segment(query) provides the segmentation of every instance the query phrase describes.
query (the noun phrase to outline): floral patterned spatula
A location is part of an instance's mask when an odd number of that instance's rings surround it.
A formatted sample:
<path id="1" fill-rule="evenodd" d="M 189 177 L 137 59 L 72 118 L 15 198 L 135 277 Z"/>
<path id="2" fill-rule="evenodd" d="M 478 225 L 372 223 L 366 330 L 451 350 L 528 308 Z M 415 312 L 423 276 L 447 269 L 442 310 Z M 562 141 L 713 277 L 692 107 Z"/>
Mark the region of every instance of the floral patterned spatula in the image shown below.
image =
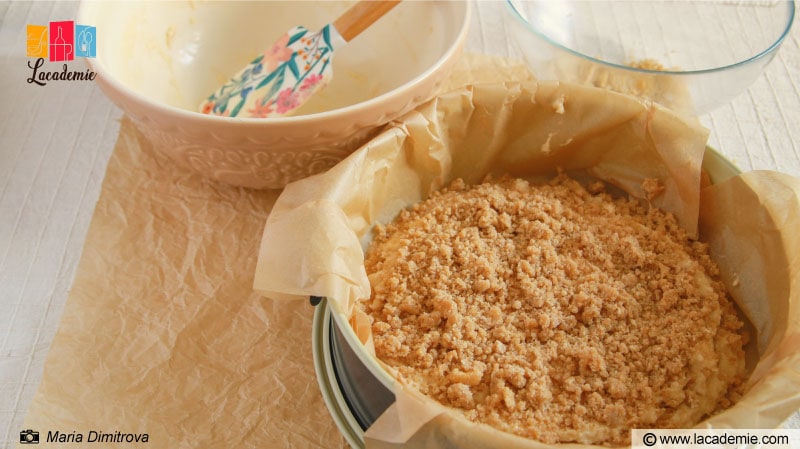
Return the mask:
<path id="1" fill-rule="evenodd" d="M 294 27 L 284 35 L 268 50 L 254 59 L 200 105 L 200 112 L 207 114 L 235 117 L 277 117 L 289 115 L 303 104 L 332 79 L 332 60 L 334 49 L 350 41 L 401 1 L 391 1 L 361 0 L 334 21 L 315 33 L 301 26 Z"/>

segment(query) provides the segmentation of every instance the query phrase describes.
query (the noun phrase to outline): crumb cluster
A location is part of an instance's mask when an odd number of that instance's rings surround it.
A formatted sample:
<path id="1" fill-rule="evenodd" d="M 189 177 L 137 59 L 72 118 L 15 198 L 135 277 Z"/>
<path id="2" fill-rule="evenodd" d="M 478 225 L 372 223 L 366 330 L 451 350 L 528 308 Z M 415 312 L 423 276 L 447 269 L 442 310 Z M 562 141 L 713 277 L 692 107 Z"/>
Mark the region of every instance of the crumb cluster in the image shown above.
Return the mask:
<path id="1" fill-rule="evenodd" d="M 631 62 L 627 65 L 634 68 L 657 71 L 665 71 L 668 69 L 662 64 L 657 60 L 650 58 L 644 58 L 646 59 L 636 60 Z"/>
<path id="2" fill-rule="evenodd" d="M 392 224 L 378 227 L 365 259 L 373 295 L 358 306 L 370 317 L 377 358 L 396 368 L 404 381 L 446 405 L 460 410 L 467 418 L 546 443 L 628 444 L 630 428 L 689 427 L 735 400 L 744 375 L 743 326 L 719 279 L 706 245 L 689 239 L 672 215 L 628 199 L 612 198 L 598 182 L 586 188 L 562 174 L 546 185 L 535 185 L 520 179 L 489 180 L 477 186 L 467 186 L 460 180 L 401 213 Z"/>

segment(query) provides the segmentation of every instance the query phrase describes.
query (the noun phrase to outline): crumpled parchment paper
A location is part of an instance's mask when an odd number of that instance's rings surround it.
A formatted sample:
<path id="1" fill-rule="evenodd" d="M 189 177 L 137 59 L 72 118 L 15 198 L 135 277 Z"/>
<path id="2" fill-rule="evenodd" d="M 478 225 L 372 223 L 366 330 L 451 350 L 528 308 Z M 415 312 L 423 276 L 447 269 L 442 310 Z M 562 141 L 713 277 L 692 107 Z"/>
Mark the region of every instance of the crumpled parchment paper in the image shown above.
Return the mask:
<path id="1" fill-rule="evenodd" d="M 182 169 L 154 150 L 128 119 L 123 119 L 59 328 L 50 349 L 40 385 L 26 415 L 24 427 L 39 431 L 44 446 L 48 431 L 82 435 L 83 442 L 59 443 L 59 447 L 87 448 L 90 432 L 148 434 L 147 448 L 282 448 L 343 448 L 347 446 L 325 407 L 314 373 L 311 343 L 311 326 L 314 310 L 307 302 L 286 302 L 263 298 L 252 290 L 257 254 L 265 220 L 280 191 L 257 191 L 225 186 Z M 474 79 L 531 79 L 528 72 L 502 58 L 470 54 L 459 61 L 443 89 L 448 90 Z M 130 448 L 132 443 L 102 443 L 103 447 Z"/>
<path id="2" fill-rule="evenodd" d="M 757 361 L 745 396 L 736 406 L 699 424 L 710 427 L 776 427 L 800 407 L 800 260 L 800 244 L 793 234 L 800 224 L 800 191 L 797 180 L 780 174 L 756 172 L 737 177 L 701 191 L 701 168 L 708 130 L 655 105 L 603 89 L 558 83 L 508 82 L 470 86 L 442 95 L 395 122 L 393 126 L 326 173 L 288 185 L 276 203 L 264 229 L 254 287 L 269 298 L 306 298 L 310 295 L 327 296 L 333 312 L 347 316 L 369 351 L 369 328 L 354 307 L 357 301 L 371 294 L 362 258 L 374 224 L 390 222 L 401 209 L 421 200 L 456 177 L 478 183 L 487 173 L 535 176 L 551 174 L 558 168 L 581 170 L 616 185 L 638 199 L 647 196 L 641 185 L 645 179 L 658 179 L 664 191 L 649 200 L 651 204 L 673 213 L 690 233 L 702 232 L 720 263 L 729 289 L 756 328 Z M 367 448 L 456 448 L 533 448 L 552 447 L 472 423 L 399 383 L 394 384 L 397 401 L 365 433 Z"/>
<path id="3" fill-rule="evenodd" d="M 311 343 L 312 307 L 306 302 L 285 302 L 266 299 L 252 291 L 253 274 L 264 221 L 279 192 L 250 190 L 225 186 L 185 171 L 152 150 L 128 119 L 124 119 L 105 177 L 72 288 L 46 362 L 43 378 L 25 419 L 25 428 L 39 431 L 42 447 L 55 447 L 55 443 L 45 444 L 48 431 L 83 435 L 81 443 L 60 443 L 57 447 L 178 448 L 345 448 L 346 444 L 327 411 L 315 379 Z M 148 434 L 148 443 L 89 443 L 90 432 Z"/>

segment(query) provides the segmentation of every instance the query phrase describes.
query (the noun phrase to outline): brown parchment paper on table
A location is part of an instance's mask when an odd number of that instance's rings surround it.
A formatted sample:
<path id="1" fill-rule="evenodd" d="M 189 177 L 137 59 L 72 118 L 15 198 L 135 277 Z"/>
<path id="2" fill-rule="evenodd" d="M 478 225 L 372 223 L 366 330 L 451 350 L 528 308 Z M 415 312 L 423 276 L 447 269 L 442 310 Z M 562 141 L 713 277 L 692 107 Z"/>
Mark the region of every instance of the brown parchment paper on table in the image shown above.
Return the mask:
<path id="1" fill-rule="evenodd" d="M 43 378 L 25 418 L 25 428 L 38 430 L 43 443 L 48 429 L 66 435 L 82 433 L 83 442 L 61 443 L 59 447 L 86 447 L 90 432 L 148 434 L 147 448 L 215 448 L 242 447 L 343 448 L 347 446 L 326 409 L 315 378 L 311 344 L 312 307 L 306 302 L 273 301 L 254 293 L 252 288 L 259 243 L 267 216 L 279 192 L 250 190 L 225 186 L 185 171 L 154 151 L 129 120 L 123 119 L 116 146 L 110 159 L 75 278 L 44 368 Z M 531 75 L 518 64 L 501 58 L 468 55 L 457 64 L 445 90 L 476 79 L 529 79 Z M 132 442 L 102 443 L 103 447 L 131 448 Z"/>
<path id="2" fill-rule="evenodd" d="M 708 132 L 693 120 L 685 120 L 657 106 L 602 89 L 563 84 L 527 82 L 469 86 L 441 96 L 404 117 L 329 172 L 288 186 L 275 204 L 264 229 L 254 287 L 272 298 L 306 298 L 310 295 L 328 296 L 333 313 L 344 313 L 369 348 L 369 326 L 354 311 L 355 302 L 371 293 L 362 259 L 374 223 L 389 223 L 399 210 L 421 200 L 457 176 L 476 183 L 488 173 L 530 176 L 552 173 L 558 168 L 581 170 L 621 187 L 634 197 L 645 197 L 640 184 L 646 178 L 658 178 L 665 190 L 650 203 L 674 214 L 689 232 L 702 231 L 721 267 L 732 295 L 756 327 L 757 361 L 744 398 L 734 407 L 701 423 L 700 427 L 775 428 L 800 407 L 800 240 L 795 232 L 800 224 L 800 181 L 771 171 L 747 173 L 701 191 L 701 165 Z M 367 448 L 415 447 L 538 448 L 547 446 L 470 422 L 396 382 L 397 401 L 365 433 Z"/>
<path id="3" fill-rule="evenodd" d="M 327 412 L 314 377 L 310 331 L 313 311 L 309 304 L 271 301 L 251 291 L 258 246 L 266 217 L 278 191 L 254 191 L 224 186 L 185 171 L 152 150 L 128 119 L 123 119 L 118 140 L 109 164 L 75 278 L 58 329 L 47 358 L 42 381 L 27 414 L 23 428 L 38 430 L 44 447 L 48 432 L 60 431 L 62 435 L 82 434 L 82 442 L 62 443 L 58 447 L 239 448 L 343 448 L 347 446 Z M 147 443 L 99 439 L 100 434 L 147 434 Z"/>

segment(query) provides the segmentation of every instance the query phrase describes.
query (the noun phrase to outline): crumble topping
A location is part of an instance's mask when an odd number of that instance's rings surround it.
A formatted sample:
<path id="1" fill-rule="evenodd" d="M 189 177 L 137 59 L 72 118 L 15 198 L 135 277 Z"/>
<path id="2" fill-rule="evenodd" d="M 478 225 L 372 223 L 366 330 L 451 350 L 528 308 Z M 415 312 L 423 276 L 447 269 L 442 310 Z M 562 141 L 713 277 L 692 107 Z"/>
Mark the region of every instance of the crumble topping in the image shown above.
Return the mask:
<path id="1" fill-rule="evenodd" d="M 488 180 L 478 186 L 466 186 L 461 179 L 403 212 L 389 226 L 377 226 L 365 262 L 373 293 L 358 306 L 370 317 L 377 358 L 396 368 L 404 381 L 474 421 L 547 443 L 628 444 L 630 428 L 689 427 L 713 413 L 734 403 L 744 379 L 743 325 L 726 293 L 705 244 L 690 240 L 672 215 L 628 199 L 612 198 L 598 182 L 585 188 L 562 173 L 546 185 L 534 185 L 520 179 Z"/>

